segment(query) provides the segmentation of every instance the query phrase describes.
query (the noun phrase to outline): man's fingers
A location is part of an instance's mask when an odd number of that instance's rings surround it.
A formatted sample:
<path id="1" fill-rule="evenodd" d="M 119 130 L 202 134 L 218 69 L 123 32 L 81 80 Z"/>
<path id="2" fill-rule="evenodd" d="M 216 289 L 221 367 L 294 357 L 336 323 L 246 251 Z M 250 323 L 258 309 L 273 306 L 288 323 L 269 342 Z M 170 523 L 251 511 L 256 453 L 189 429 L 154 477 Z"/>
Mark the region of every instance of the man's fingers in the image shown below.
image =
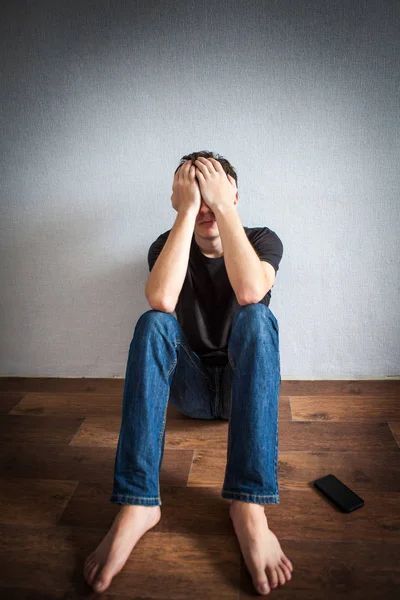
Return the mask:
<path id="1" fill-rule="evenodd" d="M 212 163 L 214 167 L 217 171 L 220 170 L 220 166 L 222 169 L 222 167 L 221 163 L 217 160 L 211 157 L 209 157 L 208 160 Z"/>
<path id="2" fill-rule="evenodd" d="M 191 161 L 189 160 L 187 160 L 184 166 L 184 170 L 183 171 L 185 178 L 189 178 L 189 176 L 191 165 Z"/>
<path id="3" fill-rule="evenodd" d="M 176 173 L 178 179 L 184 179 L 185 177 L 186 172 L 188 171 L 188 167 L 186 166 L 192 161 L 186 161 L 181 165 Z"/>
<path id="4" fill-rule="evenodd" d="M 189 176 L 191 180 L 192 181 L 196 182 L 196 179 L 195 168 L 192 164 L 189 170 Z"/>

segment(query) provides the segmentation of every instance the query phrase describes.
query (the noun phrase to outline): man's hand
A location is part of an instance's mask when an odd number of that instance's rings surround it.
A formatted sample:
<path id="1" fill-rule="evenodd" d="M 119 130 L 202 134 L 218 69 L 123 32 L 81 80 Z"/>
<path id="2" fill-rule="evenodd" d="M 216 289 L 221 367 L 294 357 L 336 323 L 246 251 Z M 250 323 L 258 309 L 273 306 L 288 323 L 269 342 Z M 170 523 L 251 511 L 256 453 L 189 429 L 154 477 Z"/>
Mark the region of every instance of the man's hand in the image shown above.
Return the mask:
<path id="1" fill-rule="evenodd" d="M 202 197 L 209 208 L 213 211 L 217 211 L 219 208 L 227 205 L 234 206 L 234 201 L 237 191 L 236 183 L 233 177 L 227 175 L 219 161 L 213 158 L 208 158 L 200 157 L 195 161 L 196 169 L 196 176 L 198 180 Z"/>
<path id="2" fill-rule="evenodd" d="M 175 174 L 174 177 L 172 189 L 171 202 L 173 207 L 178 213 L 181 211 L 192 211 L 197 215 L 201 206 L 201 196 L 199 186 L 195 176 L 195 166 L 192 165 L 190 160 L 188 160 L 182 164 Z"/>

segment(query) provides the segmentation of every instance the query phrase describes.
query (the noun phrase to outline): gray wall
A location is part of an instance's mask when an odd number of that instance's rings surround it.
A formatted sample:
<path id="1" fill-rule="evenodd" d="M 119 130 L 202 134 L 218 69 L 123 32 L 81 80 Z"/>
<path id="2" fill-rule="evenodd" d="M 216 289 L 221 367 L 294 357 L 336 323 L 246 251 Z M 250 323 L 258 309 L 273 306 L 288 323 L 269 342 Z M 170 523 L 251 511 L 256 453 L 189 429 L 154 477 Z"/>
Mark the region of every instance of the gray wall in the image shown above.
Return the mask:
<path id="1" fill-rule="evenodd" d="M 150 308 L 144 295 L 148 246 L 162 232 L 172 227 L 176 214 L 170 202 L 173 173 L 184 153 L 207 149 L 227 157 L 238 171 L 239 197 L 238 211 L 244 226 L 268 226 L 280 236 L 285 249 L 269 306 L 279 321 L 282 379 L 394 376 L 400 374 L 399 267 L 399 63 L 400 53 L 399 2 L 308 0 L 193 2 L 25 1 L 4 2 L 1 29 L 1 288 L 0 375 L 95 377 L 124 376 L 129 345 L 138 317 Z"/>

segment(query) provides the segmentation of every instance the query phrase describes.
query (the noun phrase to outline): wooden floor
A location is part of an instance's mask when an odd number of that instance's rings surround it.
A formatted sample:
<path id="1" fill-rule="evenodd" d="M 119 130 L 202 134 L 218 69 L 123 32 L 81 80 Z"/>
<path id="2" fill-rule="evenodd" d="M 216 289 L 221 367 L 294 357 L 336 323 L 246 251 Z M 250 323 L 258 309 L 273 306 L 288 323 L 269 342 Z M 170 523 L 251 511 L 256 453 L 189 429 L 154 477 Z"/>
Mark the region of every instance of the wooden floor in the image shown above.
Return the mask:
<path id="1" fill-rule="evenodd" d="M 304 600 L 363 599 L 394 599 L 400 593 L 400 381 L 282 381 L 279 412 L 279 505 L 264 505 L 270 528 L 276 535 L 294 568 L 292 579 L 267 595 L 273 598 Z M 83 578 L 84 561 L 103 538 L 121 507 L 109 502 L 113 481 L 114 462 L 120 427 L 123 379 L 46 379 L 0 378 L 0 450 L 1 456 L 0 491 L 0 597 L 5 600 L 50 600 L 97 597 Z M 162 518 L 158 525 L 139 540 L 122 571 L 117 575 L 104 595 L 108 600 L 124 599 L 137 600 L 235 600 L 260 597 L 253 588 L 228 512 L 229 503 L 220 496 L 225 471 L 228 422 L 187 419 L 169 405 L 164 458 L 160 476 Z M 341 512 L 313 487 L 313 480 L 331 472 L 363 498 L 365 506 L 349 514 Z"/>

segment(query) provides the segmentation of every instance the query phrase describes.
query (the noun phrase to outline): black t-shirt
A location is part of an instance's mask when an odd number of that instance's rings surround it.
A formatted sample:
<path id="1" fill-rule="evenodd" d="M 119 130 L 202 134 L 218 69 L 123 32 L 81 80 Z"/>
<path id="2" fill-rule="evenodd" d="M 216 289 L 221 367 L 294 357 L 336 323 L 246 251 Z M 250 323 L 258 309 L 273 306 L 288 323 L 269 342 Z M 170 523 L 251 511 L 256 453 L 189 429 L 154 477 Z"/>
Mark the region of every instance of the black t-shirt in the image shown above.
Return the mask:
<path id="1" fill-rule="evenodd" d="M 239 305 L 228 277 L 223 256 L 216 258 L 205 257 L 197 243 L 193 232 L 187 271 L 175 310 L 177 319 L 188 341 L 190 347 L 201 359 L 206 365 L 226 365 L 228 361 L 228 354 L 227 349 L 233 316 Z M 243 227 L 247 237 L 260 259 L 270 263 L 277 273 L 283 253 L 283 244 L 275 232 L 266 227 Z M 148 264 L 151 271 L 168 237 L 171 229 L 162 234 L 151 244 L 148 254 Z M 268 306 L 270 302 L 271 294 L 271 289 L 260 302 Z"/>

